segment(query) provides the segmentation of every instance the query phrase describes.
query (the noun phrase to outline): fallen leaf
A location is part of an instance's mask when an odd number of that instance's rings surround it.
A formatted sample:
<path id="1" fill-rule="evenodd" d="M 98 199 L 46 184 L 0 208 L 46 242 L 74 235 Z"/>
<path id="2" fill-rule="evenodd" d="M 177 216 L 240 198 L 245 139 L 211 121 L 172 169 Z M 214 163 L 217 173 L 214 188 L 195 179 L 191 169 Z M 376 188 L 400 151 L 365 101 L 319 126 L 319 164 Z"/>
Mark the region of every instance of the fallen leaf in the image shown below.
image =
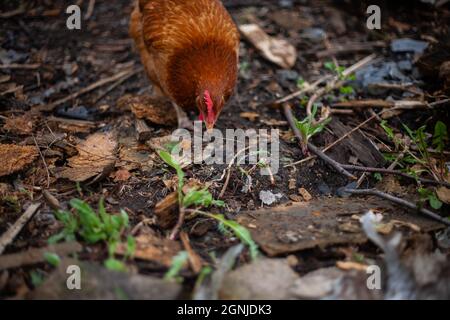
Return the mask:
<path id="1" fill-rule="evenodd" d="M 310 201 L 312 198 L 311 194 L 304 188 L 299 188 L 298 191 L 301 196 L 302 196 L 305 201 Z"/>
<path id="2" fill-rule="evenodd" d="M 72 181 L 82 182 L 87 180 L 92 177 L 106 173 L 106 171 L 113 170 L 116 159 L 115 153 L 116 153 L 118 144 L 114 133 L 110 132 L 99 132 L 91 135 L 76 146 L 78 154 L 68 160 L 68 166 L 59 172 L 59 177 L 68 179 Z"/>
<path id="3" fill-rule="evenodd" d="M 144 150 L 140 150 L 140 147 L 136 139 L 133 135 L 131 136 L 125 137 L 119 140 L 120 145 L 118 158 L 119 158 L 118 162 L 116 166 L 126 170 L 131 171 L 136 169 L 140 169 L 143 171 L 150 171 L 153 167 L 154 163 L 153 156 L 150 152 Z"/>
<path id="4" fill-rule="evenodd" d="M 126 181 L 131 177 L 131 173 L 128 170 L 124 169 L 118 169 L 114 174 L 114 181 L 118 182 L 119 181 Z"/>
<path id="5" fill-rule="evenodd" d="M 139 119 L 145 119 L 155 124 L 168 126 L 177 125 L 177 120 L 176 113 L 172 104 L 170 101 L 162 99 L 156 99 L 150 96 L 146 95 L 137 96 L 129 97 L 123 101 L 122 100 L 122 105 L 128 105 L 135 116 Z"/>
<path id="6" fill-rule="evenodd" d="M 0 167 L 0 177 L 14 173 L 23 169 L 30 164 L 36 159 L 38 155 L 38 151 L 36 147 L 32 146 L 21 146 L 10 144 L 0 144 L 0 157 L 2 164 Z"/>
<path id="7" fill-rule="evenodd" d="M 443 202 L 447 204 L 450 204 L 450 189 L 445 187 L 441 187 L 436 190 L 436 193 L 439 199 Z"/>
<path id="8" fill-rule="evenodd" d="M 297 57 L 296 48 L 287 41 L 283 39 L 278 39 L 271 37 L 266 33 L 256 24 L 245 24 L 238 27 L 246 39 L 254 45 L 259 50 L 265 58 L 283 68 L 288 69 L 294 67 Z"/>
<path id="9" fill-rule="evenodd" d="M 31 118 L 29 115 L 25 114 L 25 115 L 14 117 L 7 118 L 3 127 L 6 131 L 21 135 L 31 134 L 33 127 L 33 123 Z"/>

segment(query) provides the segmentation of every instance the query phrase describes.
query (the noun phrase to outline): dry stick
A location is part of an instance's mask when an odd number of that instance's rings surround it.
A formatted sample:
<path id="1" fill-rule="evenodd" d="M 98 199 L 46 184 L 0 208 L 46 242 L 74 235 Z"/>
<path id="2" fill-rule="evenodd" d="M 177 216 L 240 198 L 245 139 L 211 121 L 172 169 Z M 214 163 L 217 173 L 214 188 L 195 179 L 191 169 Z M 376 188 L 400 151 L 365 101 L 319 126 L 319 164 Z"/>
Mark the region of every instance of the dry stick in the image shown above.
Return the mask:
<path id="1" fill-rule="evenodd" d="M 95 98 L 93 102 L 94 104 L 101 100 L 101 99 L 118 86 L 120 85 L 139 72 L 143 70 L 141 69 L 137 69 L 133 72 L 132 72 L 128 75 L 121 78 L 114 83 L 110 86 L 103 92 L 97 97 Z"/>
<path id="2" fill-rule="evenodd" d="M 338 162 L 329 157 L 323 152 L 318 148 L 311 143 L 309 141 L 307 145 L 310 151 L 311 151 L 324 161 L 338 172 L 353 180 L 356 180 L 356 177 L 343 168 Z M 296 137 L 302 142 L 302 137 L 297 127 L 296 128 L 294 117 L 292 113 L 291 107 L 287 104 L 283 104 L 283 108 L 284 114 L 290 125 Z"/>
<path id="3" fill-rule="evenodd" d="M 332 90 L 336 89 L 340 87 L 344 84 L 344 80 L 340 80 L 341 76 L 345 78 L 353 73 L 357 70 L 363 67 L 372 61 L 376 58 L 376 54 L 372 54 L 354 64 L 343 71 L 342 74 L 335 75 L 330 82 L 326 84 L 326 86 L 321 88 L 315 92 L 308 102 L 306 109 L 307 115 L 311 117 L 312 115 L 312 109 L 315 102 L 322 96 L 328 92 Z M 313 120 L 314 124 L 322 123 L 327 119 L 329 115 L 329 111 L 318 120 Z"/>
<path id="4" fill-rule="evenodd" d="M 310 92 L 317 88 L 320 84 L 332 78 L 332 75 L 327 75 L 323 77 L 322 77 L 310 85 L 306 85 L 306 87 L 299 90 L 295 92 L 277 100 L 273 102 L 267 103 L 269 105 L 280 105 L 306 93 Z"/>
<path id="5" fill-rule="evenodd" d="M 35 203 L 30 205 L 22 215 L 0 238 L 0 256 L 4 252 L 5 248 L 12 242 L 21 230 L 26 223 L 28 222 L 38 209 L 42 203 Z"/>
<path id="6" fill-rule="evenodd" d="M 47 178 L 47 188 L 49 188 L 50 184 L 50 174 L 47 163 L 46 164 L 45 158 L 42 153 L 34 135 L 32 135 L 32 137 L 40 155 L 42 161 L 46 170 Z"/>
<path id="7" fill-rule="evenodd" d="M 176 240 L 177 237 L 180 231 L 185 219 L 185 209 L 182 203 L 180 203 L 179 208 L 179 215 L 177 223 L 173 229 L 169 237 L 170 240 Z"/>
<path id="8" fill-rule="evenodd" d="M 189 257 L 189 261 L 192 269 L 196 274 L 200 273 L 202 266 L 202 261 L 198 254 L 194 251 L 190 243 L 189 237 L 188 234 L 182 231 L 181 233 L 180 231 L 180 238 L 185 249 L 188 253 Z"/>
<path id="9" fill-rule="evenodd" d="M 39 64 L 2 64 L 4 65 L 0 65 L 0 69 L 31 69 L 31 70 L 40 68 L 41 65 Z"/>
<path id="10" fill-rule="evenodd" d="M 96 1 L 94 0 L 90 0 L 88 6 L 88 8 L 86 14 L 84 18 L 85 20 L 89 20 L 92 15 L 94 10 L 95 4 Z"/>
<path id="11" fill-rule="evenodd" d="M 415 204 L 411 202 L 405 200 L 391 195 L 380 191 L 376 189 L 363 189 L 359 190 L 351 189 L 345 189 L 345 191 L 351 194 L 362 195 L 372 195 L 380 197 L 395 203 L 413 210 L 416 210 L 421 213 L 427 216 L 448 226 L 450 226 L 450 221 L 427 209 L 421 208 Z"/>
<path id="12" fill-rule="evenodd" d="M 438 185 L 447 186 L 445 187 L 450 187 L 450 183 L 443 181 L 439 181 L 425 178 L 415 177 L 406 173 L 397 170 L 393 170 L 382 168 L 367 167 L 351 165 L 340 165 L 344 168 L 350 171 L 375 172 L 389 174 L 397 175 L 410 179 L 417 180 L 425 184 Z"/>
<path id="13" fill-rule="evenodd" d="M 114 82 L 122 78 L 138 72 L 138 70 L 129 69 L 120 72 L 110 77 L 105 78 L 98 81 L 74 93 L 67 96 L 47 105 L 42 105 L 34 109 L 37 111 L 51 111 L 57 106 L 74 99 L 80 96 L 96 89 L 105 85 L 109 83 Z"/>

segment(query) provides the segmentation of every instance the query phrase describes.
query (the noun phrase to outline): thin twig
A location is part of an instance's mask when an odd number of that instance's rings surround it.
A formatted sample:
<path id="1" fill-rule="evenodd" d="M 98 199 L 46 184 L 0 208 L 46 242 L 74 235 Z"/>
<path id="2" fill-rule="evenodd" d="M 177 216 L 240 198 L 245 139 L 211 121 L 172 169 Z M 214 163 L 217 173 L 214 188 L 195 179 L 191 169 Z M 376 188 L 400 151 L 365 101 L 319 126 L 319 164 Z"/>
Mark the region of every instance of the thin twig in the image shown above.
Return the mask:
<path id="1" fill-rule="evenodd" d="M 338 172 L 351 179 L 356 181 L 356 177 L 343 168 L 340 164 L 328 156 L 318 148 L 311 143 L 309 141 L 307 145 L 310 151 L 311 151 L 324 161 Z M 291 108 L 286 102 L 283 107 L 284 114 L 290 125 L 296 137 L 302 142 L 302 137 L 297 127 L 296 128 L 294 117 Z"/>
<path id="2" fill-rule="evenodd" d="M 170 240 L 176 240 L 181 229 L 184 223 L 185 217 L 185 209 L 181 203 L 179 206 L 179 215 L 177 223 L 173 229 L 169 237 Z"/>
<path id="3" fill-rule="evenodd" d="M 4 252 L 5 248 L 11 243 L 22 229 L 24 225 L 28 222 L 38 209 L 42 203 L 34 203 L 29 206 L 21 216 L 0 238 L 0 256 Z"/>
<path id="4" fill-rule="evenodd" d="M 48 166 L 42 153 L 34 135 L 32 135 L 32 137 L 40 155 L 40 156 L 45 168 L 47 176 L 47 188 L 49 188 L 50 184 L 50 173 L 48 167 Z"/>
<path id="5" fill-rule="evenodd" d="M 410 179 L 419 181 L 424 184 L 436 185 L 447 186 L 445 187 L 450 187 L 450 183 L 449 183 L 445 181 L 441 181 L 424 178 L 416 177 L 400 171 L 396 170 L 392 170 L 384 168 L 364 167 L 363 166 L 347 165 L 342 164 L 341 166 L 347 170 L 351 171 L 372 172 L 383 173 L 388 174 L 397 175 Z"/>
<path id="6" fill-rule="evenodd" d="M 345 78 L 366 65 L 376 58 L 376 54 L 371 54 L 358 62 L 347 68 L 340 74 L 335 75 L 326 85 L 318 90 L 313 94 L 309 100 L 306 108 L 306 112 L 308 116 L 312 117 L 312 112 L 313 106 L 318 99 L 325 94 L 342 86 L 346 82 L 343 80 L 341 80 L 341 77 Z M 325 113 L 317 122 L 314 118 L 313 123 L 318 124 L 324 122 L 328 117 L 329 113 L 329 109 Z"/>
<path id="7" fill-rule="evenodd" d="M 89 20 L 92 15 L 94 10 L 95 4 L 96 1 L 94 0 L 90 0 L 88 6 L 88 8 L 86 14 L 84 18 L 85 20 Z"/>
<path id="8" fill-rule="evenodd" d="M 78 91 L 56 101 L 47 105 L 42 105 L 37 107 L 33 110 L 40 111 L 51 111 L 57 106 L 74 99 L 80 96 L 92 91 L 109 83 L 114 82 L 124 77 L 130 76 L 130 74 L 135 74 L 141 70 L 139 69 L 128 69 L 120 72 L 110 77 L 105 78 L 101 79 L 82 89 Z"/>
<path id="9" fill-rule="evenodd" d="M 450 226 L 450 221 L 427 209 L 420 207 L 413 203 L 397 197 L 391 195 L 380 191 L 376 189 L 363 189 L 359 190 L 351 189 L 345 189 L 345 192 L 352 194 L 361 195 L 373 195 L 390 201 L 397 204 L 419 212 L 429 217 L 446 225 L 446 226 Z"/>
<path id="10" fill-rule="evenodd" d="M 0 64 L 0 69 L 29 69 L 31 70 L 40 68 L 42 66 L 39 64 L 2 64 L 1 66 Z"/>

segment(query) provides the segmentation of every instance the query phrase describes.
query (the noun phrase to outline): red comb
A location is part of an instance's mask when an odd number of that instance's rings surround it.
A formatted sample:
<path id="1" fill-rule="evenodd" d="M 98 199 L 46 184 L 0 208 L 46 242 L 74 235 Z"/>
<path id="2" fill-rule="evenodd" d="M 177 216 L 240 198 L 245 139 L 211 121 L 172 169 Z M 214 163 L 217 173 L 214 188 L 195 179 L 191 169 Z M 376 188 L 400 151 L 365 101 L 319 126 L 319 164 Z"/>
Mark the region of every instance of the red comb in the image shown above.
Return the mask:
<path id="1" fill-rule="evenodd" d="M 204 95 L 204 101 L 206 105 L 207 109 L 207 121 L 210 122 L 214 122 L 215 119 L 214 114 L 213 106 L 213 102 L 211 98 L 210 94 L 208 90 L 205 90 Z"/>

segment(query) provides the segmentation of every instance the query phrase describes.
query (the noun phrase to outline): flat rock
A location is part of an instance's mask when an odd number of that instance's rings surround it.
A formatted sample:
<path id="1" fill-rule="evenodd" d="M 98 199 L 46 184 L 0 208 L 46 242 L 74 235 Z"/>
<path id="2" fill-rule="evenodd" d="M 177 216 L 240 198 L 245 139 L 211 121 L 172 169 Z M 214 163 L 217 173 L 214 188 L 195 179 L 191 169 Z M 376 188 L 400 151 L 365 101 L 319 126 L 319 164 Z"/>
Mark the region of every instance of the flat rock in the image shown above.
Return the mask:
<path id="1" fill-rule="evenodd" d="M 243 266 L 231 272 L 226 275 L 219 293 L 220 299 L 230 299 L 234 300 L 239 299 L 246 300 L 250 299 L 269 300 L 286 299 L 290 297 L 290 290 L 293 284 L 299 277 L 289 266 L 285 259 L 267 259 L 261 258 L 254 262 Z"/>
<path id="2" fill-rule="evenodd" d="M 91 263 L 87 263 L 74 260 L 63 260 L 58 268 L 48 277 L 44 283 L 31 293 L 28 297 L 29 299 L 60 300 L 122 300 L 126 299 L 161 300 L 169 300 L 177 298 L 181 290 L 181 286 L 176 283 L 162 280 L 154 277 L 110 271 L 99 265 Z M 78 265 L 81 270 L 81 290 L 75 289 L 69 290 L 66 283 L 70 274 L 66 273 L 68 265 Z"/>

